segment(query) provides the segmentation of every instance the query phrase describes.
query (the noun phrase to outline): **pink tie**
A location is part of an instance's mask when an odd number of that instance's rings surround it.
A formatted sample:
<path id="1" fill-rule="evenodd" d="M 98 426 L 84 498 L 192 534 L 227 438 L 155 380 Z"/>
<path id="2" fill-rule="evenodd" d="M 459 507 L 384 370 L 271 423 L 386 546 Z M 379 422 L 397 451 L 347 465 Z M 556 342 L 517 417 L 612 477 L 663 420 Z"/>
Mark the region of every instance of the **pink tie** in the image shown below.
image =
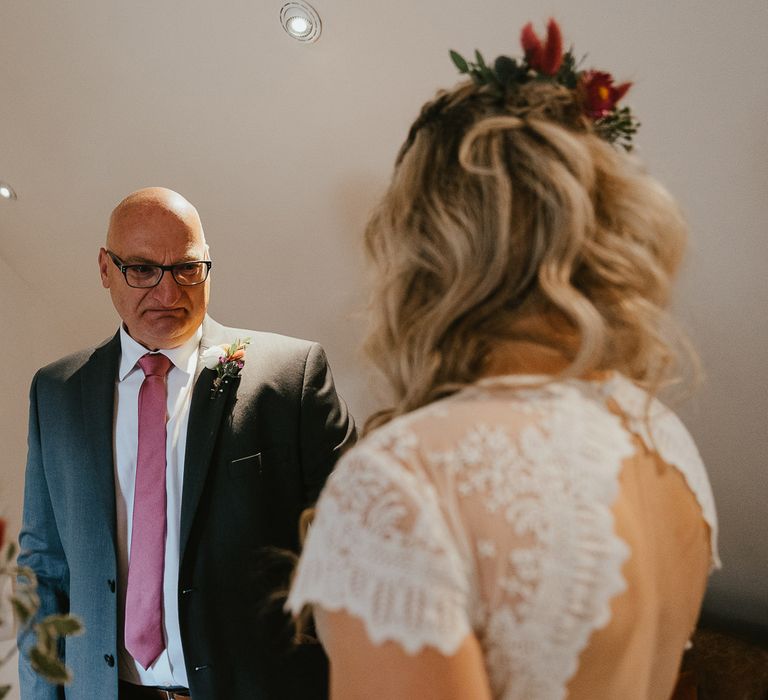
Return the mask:
<path id="1" fill-rule="evenodd" d="M 163 354 L 145 354 L 138 362 L 145 375 L 138 397 L 138 443 L 131 541 L 125 615 L 125 648 L 145 670 L 153 663 L 165 648 L 163 629 L 163 584 L 166 526 L 166 376 L 172 365 L 170 360 Z"/>

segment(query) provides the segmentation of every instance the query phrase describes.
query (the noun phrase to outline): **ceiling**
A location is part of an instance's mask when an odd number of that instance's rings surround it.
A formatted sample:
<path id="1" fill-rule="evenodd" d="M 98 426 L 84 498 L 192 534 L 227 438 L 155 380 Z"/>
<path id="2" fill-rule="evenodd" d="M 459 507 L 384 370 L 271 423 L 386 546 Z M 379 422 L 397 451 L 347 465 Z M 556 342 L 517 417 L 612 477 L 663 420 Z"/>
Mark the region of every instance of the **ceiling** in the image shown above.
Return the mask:
<path id="1" fill-rule="evenodd" d="M 766 422 L 767 327 L 768 131 L 768 65 L 763 42 L 768 33 L 768 5 L 762 0 L 727 3 L 699 0 L 502 2 L 315 0 L 324 28 L 318 43 L 305 46 L 289 38 L 279 26 L 280 0 L 209 2 L 5 0 L 0 7 L 0 179 L 13 184 L 19 199 L 0 203 L 0 306 L 9 368 L 2 380 L 3 493 L 11 517 L 17 519 L 24 449 L 26 390 L 36 366 L 108 336 L 117 320 L 97 277 L 96 256 L 111 208 L 127 193 L 146 185 L 166 185 L 184 194 L 201 212 L 214 260 L 212 314 L 221 322 L 318 339 L 326 347 L 339 385 L 360 422 L 379 403 L 358 350 L 363 331 L 366 287 L 360 239 L 367 215 L 386 184 L 397 149 L 421 104 L 437 90 L 458 80 L 447 51 L 518 54 L 519 28 L 530 19 L 540 27 L 554 14 L 579 53 L 589 52 L 587 62 L 635 82 L 629 101 L 643 124 L 638 140 L 640 156 L 680 200 L 692 225 L 691 254 L 681 280 L 677 308 L 703 357 L 709 380 L 694 400 L 682 408 L 711 471 L 722 522 L 723 571 L 713 578 L 708 604 L 727 616 L 768 626 L 768 600 L 764 586 L 768 563 L 764 518 L 768 494 Z"/>

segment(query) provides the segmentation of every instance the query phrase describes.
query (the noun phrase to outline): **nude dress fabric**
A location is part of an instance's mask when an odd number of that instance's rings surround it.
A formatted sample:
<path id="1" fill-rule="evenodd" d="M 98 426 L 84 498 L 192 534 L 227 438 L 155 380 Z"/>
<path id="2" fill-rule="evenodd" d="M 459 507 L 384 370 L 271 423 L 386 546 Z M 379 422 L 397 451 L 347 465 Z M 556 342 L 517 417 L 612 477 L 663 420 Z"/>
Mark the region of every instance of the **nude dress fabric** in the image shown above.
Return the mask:
<path id="1" fill-rule="evenodd" d="M 450 397 L 395 420 L 370 434 L 341 460 L 322 494 L 287 605 L 296 613 L 310 602 L 331 610 L 342 609 L 362 619 L 373 642 L 395 641 L 412 654 L 429 645 L 450 656 L 471 632 L 479 639 L 494 698 L 506 699 L 605 698 L 668 698 L 673 690 L 682 653 L 694 628 L 710 568 L 718 566 L 716 513 L 708 478 L 692 439 L 675 415 L 625 378 L 614 373 L 602 381 L 569 380 L 543 384 L 544 377 L 510 375 L 486 379 Z"/>

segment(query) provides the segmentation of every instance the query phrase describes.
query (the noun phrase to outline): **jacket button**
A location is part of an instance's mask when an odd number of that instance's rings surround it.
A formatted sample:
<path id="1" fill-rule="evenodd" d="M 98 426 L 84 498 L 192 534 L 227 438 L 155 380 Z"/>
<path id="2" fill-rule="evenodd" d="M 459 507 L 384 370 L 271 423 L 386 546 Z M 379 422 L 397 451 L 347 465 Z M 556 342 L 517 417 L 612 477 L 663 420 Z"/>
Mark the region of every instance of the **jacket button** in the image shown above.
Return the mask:
<path id="1" fill-rule="evenodd" d="M 115 592 L 116 586 L 115 580 L 111 579 L 107 581 L 110 591 L 114 593 Z"/>
<path id="2" fill-rule="evenodd" d="M 105 662 L 106 662 L 109 667 L 114 667 L 115 663 L 114 657 L 110 654 L 105 654 L 104 657 Z"/>

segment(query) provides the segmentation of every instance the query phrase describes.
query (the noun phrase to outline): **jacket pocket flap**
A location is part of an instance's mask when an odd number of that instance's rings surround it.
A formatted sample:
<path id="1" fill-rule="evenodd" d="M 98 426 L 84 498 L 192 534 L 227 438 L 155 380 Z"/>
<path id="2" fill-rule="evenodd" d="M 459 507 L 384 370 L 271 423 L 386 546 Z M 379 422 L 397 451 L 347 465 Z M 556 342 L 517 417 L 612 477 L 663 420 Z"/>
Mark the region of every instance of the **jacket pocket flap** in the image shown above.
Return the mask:
<path id="1" fill-rule="evenodd" d="M 264 468 L 270 465 L 285 459 L 287 450 L 281 447 L 272 447 L 257 453 L 232 460 L 229 465 L 229 472 L 231 477 L 238 478 L 253 473 L 260 476 Z"/>

